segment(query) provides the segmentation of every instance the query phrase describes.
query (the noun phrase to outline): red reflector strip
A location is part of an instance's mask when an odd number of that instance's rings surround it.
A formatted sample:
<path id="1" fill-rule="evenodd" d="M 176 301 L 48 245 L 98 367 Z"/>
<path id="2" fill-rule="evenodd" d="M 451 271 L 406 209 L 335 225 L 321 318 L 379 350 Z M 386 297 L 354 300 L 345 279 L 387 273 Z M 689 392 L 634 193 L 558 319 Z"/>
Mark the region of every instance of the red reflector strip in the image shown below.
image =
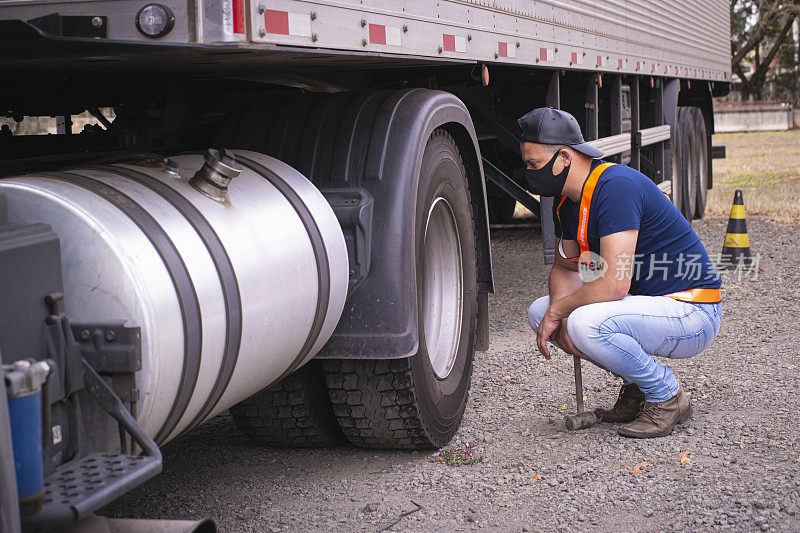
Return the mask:
<path id="1" fill-rule="evenodd" d="M 400 27 L 396 27 L 372 24 L 369 24 L 369 40 L 371 44 L 376 44 L 394 46 L 402 46 L 401 37 L 402 31 Z"/>
<path id="2" fill-rule="evenodd" d="M 289 28 L 289 16 L 288 12 L 271 10 L 267 10 L 265 13 L 265 23 L 266 31 L 270 33 L 286 35 L 290 35 Z"/>
<path id="3" fill-rule="evenodd" d="M 618 68 L 621 69 L 622 69 L 624 64 L 623 59 L 618 59 Z"/>
<path id="4" fill-rule="evenodd" d="M 370 43 L 379 44 L 386 45 L 386 30 L 385 26 L 381 25 L 369 24 L 369 37 Z"/>
<path id="5" fill-rule="evenodd" d="M 451 35 L 447 34 L 443 34 L 443 51 L 456 52 L 466 52 L 466 38 L 462 36 Z"/>
<path id="6" fill-rule="evenodd" d="M 444 51 L 455 51 L 455 36 L 453 35 L 443 34 L 443 47 Z"/>
<path id="7" fill-rule="evenodd" d="M 514 58 L 515 56 L 516 48 L 515 44 L 506 42 L 498 42 L 498 56 L 505 58 Z"/>
<path id="8" fill-rule="evenodd" d="M 265 28 L 267 33 L 285 35 L 311 37 L 311 25 L 309 14 L 291 13 L 282 11 L 270 10 L 265 10 Z"/>
<path id="9" fill-rule="evenodd" d="M 597 57 L 597 66 L 600 67 L 604 67 L 606 63 L 606 61 L 604 57 L 599 55 Z"/>
<path id="10" fill-rule="evenodd" d="M 576 65 L 580 65 L 583 64 L 583 55 L 582 53 L 572 52 L 571 55 L 571 60 L 572 64 Z"/>
<path id="11" fill-rule="evenodd" d="M 233 30 L 234 34 L 245 34 L 245 13 L 244 0 L 232 0 Z"/>
<path id="12" fill-rule="evenodd" d="M 542 61 L 553 61 L 554 59 L 554 50 L 552 49 L 542 47 L 541 49 L 540 47 L 540 55 L 539 59 Z"/>

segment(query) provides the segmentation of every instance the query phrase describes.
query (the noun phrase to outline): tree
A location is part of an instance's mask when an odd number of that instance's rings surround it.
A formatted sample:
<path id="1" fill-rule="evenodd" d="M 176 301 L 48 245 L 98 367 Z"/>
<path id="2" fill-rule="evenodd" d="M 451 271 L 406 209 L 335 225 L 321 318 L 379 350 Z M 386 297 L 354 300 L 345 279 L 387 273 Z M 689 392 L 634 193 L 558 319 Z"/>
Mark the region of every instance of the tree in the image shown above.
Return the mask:
<path id="1" fill-rule="evenodd" d="M 739 76 L 742 84 L 741 89 L 743 99 L 760 98 L 776 57 L 785 45 L 795 19 L 800 15 L 800 0 L 730 0 L 731 30 L 732 71 Z M 797 54 L 781 53 L 782 64 L 789 58 L 797 59 Z M 789 46 L 793 49 L 793 38 Z"/>

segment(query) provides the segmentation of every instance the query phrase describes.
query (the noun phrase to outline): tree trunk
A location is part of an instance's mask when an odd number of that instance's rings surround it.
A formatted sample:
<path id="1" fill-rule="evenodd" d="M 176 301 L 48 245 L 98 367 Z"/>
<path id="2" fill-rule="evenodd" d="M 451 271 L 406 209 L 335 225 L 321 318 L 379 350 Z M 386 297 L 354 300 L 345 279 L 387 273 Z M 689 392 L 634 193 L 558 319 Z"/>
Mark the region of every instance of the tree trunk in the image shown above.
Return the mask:
<path id="1" fill-rule="evenodd" d="M 759 83 L 759 80 L 757 79 L 758 71 L 761 65 L 760 52 L 760 42 L 759 45 L 755 47 L 755 58 L 753 66 L 753 74 L 751 74 L 750 81 L 753 86 L 753 95 L 752 93 L 753 100 L 761 100 L 761 93 L 763 85 L 763 82 Z"/>

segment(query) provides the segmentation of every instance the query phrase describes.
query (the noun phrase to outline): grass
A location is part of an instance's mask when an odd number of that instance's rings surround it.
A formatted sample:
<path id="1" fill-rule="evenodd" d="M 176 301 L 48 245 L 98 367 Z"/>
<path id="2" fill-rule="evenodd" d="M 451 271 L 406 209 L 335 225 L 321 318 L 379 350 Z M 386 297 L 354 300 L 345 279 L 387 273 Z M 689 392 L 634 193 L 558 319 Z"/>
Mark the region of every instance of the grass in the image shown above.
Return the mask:
<path id="1" fill-rule="evenodd" d="M 729 133 L 713 135 L 713 144 L 727 146 L 727 158 L 714 160 L 714 184 L 708 195 L 706 214 L 728 216 L 735 189 L 740 188 L 743 192 L 747 215 L 753 214 L 788 223 L 796 223 L 800 217 L 800 130 L 776 132 Z"/>

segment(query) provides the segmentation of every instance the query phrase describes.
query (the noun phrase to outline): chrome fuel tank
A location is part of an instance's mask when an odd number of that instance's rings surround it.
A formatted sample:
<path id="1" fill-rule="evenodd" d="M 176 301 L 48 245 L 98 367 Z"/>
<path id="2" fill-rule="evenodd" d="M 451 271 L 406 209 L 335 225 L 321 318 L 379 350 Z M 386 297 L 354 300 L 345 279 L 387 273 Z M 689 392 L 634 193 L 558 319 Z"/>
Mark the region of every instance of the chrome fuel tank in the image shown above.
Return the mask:
<path id="1" fill-rule="evenodd" d="M 138 421 L 160 444 L 252 395 L 312 358 L 330 337 L 340 317 L 347 292 L 348 264 L 344 237 L 332 209 L 317 188 L 293 168 L 273 158 L 253 152 L 231 151 L 241 171 L 216 198 L 192 179 L 204 165 L 203 154 L 172 157 L 178 168 L 147 164 L 88 166 L 57 172 L 43 172 L 0 180 L 0 191 L 9 198 L 9 222 L 22 224 L 47 223 L 60 235 L 67 316 L 74 322 L 127 321 L 127 325 L 142 328 L 142 369 L 135 375 L 140 394 Z"/>

